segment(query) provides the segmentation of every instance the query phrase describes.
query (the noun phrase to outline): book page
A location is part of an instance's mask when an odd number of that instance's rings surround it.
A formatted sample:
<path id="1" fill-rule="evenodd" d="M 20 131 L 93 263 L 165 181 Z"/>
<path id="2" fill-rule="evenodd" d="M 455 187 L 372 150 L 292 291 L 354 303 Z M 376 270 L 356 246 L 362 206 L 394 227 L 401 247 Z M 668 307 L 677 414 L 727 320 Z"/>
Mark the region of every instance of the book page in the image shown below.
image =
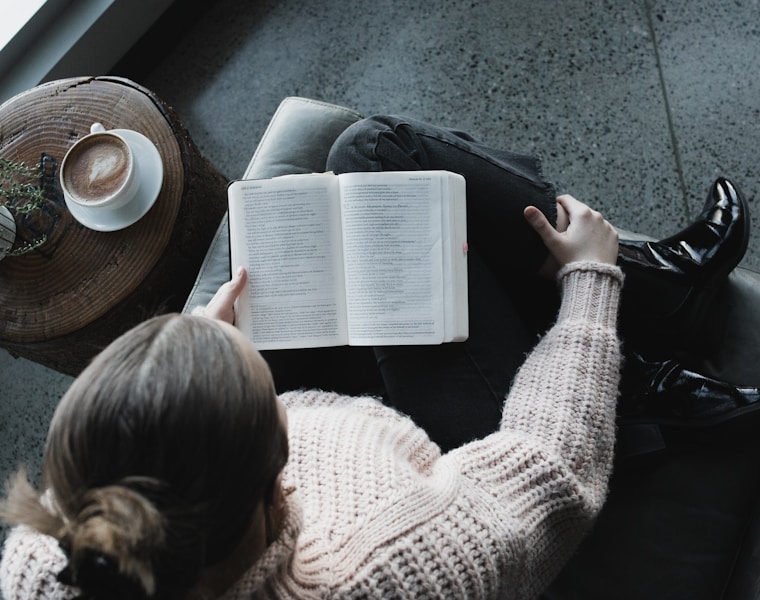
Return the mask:
<path id="1" fill-rule="evenodd" d="M 337 177 L 331 174 L 281 177 L 268 180 L 234 182 L 229 190 L 231 251 L 233 272 L 242 264 L 249 273 L 249 285 L 238 301 L 236 314 L 238 327 L 249 335 L 259 349 L 302 348 L 347 344 L 346 325 Z"/>
<path id="2" fill-rule="evenodd" d="M 351 345 L 373 345 L 435 344 L 443 342 L 443 320 L 440 179 L 434 172 L 345 173 L 340 176 L 349 338 Z"/>

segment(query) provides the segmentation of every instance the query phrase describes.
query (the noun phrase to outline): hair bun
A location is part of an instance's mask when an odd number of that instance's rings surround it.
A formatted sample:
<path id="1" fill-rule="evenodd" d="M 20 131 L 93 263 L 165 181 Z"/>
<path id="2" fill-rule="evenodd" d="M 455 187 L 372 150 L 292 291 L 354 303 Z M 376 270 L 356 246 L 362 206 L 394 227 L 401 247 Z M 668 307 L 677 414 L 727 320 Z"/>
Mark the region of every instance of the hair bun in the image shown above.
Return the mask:
<path id="1" fill-rule="evenodd" d="M 88 491 L 83 497 L 83 504 L 76 518 L 67 524 L 65 532 L 61 539 L 61 545 L 69 560 L 67 567 L 58 575 L 61 582 L 79 587 L 88 598 L 150 598 L 155 594 L 156 582 L 152 561 L 155 551 L 164 543 L 164 532 L 161 515 L 152 503 L 135 491 L 122 486 L 109 486 Z"/>

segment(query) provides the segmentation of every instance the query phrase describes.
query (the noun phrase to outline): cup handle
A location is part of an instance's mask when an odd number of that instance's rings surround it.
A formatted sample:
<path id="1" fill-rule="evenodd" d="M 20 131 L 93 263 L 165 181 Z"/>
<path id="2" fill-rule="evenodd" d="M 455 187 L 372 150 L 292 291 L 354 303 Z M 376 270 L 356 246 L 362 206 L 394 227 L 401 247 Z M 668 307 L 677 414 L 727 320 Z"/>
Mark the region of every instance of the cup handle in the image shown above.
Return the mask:
<path id="1" fill-rule="evenodd" d="M 90 129 L 90 133 L 96 133 L 105 132 L 106 130 L 104 126 L 100 123 L 96 122 L 92 124 Z"/>

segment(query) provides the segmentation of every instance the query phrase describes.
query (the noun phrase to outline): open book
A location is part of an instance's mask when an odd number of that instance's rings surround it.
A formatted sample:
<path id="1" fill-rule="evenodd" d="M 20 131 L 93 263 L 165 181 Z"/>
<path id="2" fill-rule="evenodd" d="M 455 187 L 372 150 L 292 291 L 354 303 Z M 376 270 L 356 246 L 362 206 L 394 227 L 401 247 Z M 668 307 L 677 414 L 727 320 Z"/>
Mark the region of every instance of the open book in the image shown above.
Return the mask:
<path id="1" fill-rule="evenodd" d="M 350 345 L 392 345 L 435 344 L 466 339 L 468 335 L 468 309 L 465 180 L 459 175 L 445 171 L 395 172 L 291 175 L 262 180 L 242 180 L 231 183 L 228 190 L 232 272 L 242 265 L 248 270 L 249 283 L 236 305 L 237 326 L 262 350 Z"/>

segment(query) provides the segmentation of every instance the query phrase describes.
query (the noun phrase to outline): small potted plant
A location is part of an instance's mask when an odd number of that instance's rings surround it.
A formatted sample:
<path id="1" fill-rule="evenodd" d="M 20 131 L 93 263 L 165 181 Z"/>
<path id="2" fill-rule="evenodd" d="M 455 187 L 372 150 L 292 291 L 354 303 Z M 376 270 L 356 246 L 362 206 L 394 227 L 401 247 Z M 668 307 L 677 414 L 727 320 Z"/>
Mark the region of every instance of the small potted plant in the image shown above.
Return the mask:
<path id="1" fill-rule="evenodd" d="M 28 215 L 41 208 L 45 200 L 43 190 L 33 182 L 39 178 L 38 169 L 0 157 L 0 260 L 7 256 L 18 256 L 31 251 L 44 244 L 47 239 L 44 234 L 33 242 L 26 242 L 13 249 L 16 238 L 16 215 Z"/>

